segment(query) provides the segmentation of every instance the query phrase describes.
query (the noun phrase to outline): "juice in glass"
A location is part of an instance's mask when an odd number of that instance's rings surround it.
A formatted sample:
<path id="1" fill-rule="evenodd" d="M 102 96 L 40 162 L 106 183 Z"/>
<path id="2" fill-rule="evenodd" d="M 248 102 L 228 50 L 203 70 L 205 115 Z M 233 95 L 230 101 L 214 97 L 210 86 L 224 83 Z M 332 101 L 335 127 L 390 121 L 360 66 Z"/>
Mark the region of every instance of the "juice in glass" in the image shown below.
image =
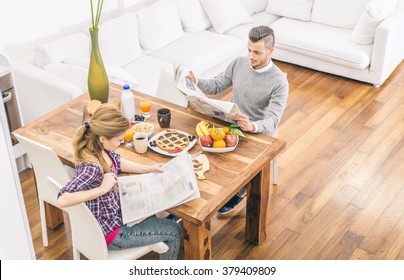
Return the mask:
<path id="1" fill-rule="evenodd" d="M 141 99 L 140 102 L 140 108 L 143 113 L 143 115 L 145 118 L 146 119 L 150 118 L 151 114 L 150 113 L 152 104 L 150 99 Z"/>

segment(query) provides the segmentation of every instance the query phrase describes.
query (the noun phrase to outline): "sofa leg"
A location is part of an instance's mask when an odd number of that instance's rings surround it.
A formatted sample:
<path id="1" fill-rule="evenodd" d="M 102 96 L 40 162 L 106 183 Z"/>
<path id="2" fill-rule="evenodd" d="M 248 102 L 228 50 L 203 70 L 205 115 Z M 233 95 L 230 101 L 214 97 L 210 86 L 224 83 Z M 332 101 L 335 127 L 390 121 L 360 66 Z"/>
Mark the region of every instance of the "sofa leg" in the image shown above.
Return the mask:
<path id="1" fill-rule="evenodd" d="M 380 88 L 380 84 L 373 84 L 373 86 L 374 88 L 379 89 Z"/>

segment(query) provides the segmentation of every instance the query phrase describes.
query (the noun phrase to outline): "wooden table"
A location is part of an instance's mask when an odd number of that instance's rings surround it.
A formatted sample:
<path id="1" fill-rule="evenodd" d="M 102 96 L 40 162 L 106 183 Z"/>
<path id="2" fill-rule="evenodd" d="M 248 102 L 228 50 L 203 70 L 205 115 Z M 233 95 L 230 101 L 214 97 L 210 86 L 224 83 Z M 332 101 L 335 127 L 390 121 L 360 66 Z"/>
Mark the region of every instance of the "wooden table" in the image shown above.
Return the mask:
<path id="1" fill-rule="evenodd" d="M 171 213 L 183 219 L 184 237 L 184 259 L 210 259 L 212 255 L 211 246 L 211 219 L 224 204 L 249 182 L 251 182 L 247 192 L 246 225 L 245 239 L 258 245 L 266 239 L 266 232 L 268 220 L 267 212 L 269 196 L 270 180 L 270 164 L 273 158 L 281 152 L 285 146 L 284 141 L 260 134 L 247 134 L 245 138 L 240 138 L 239 144 L 233 152 L 216 154 L 217 153 L 206 153 L 210 163 L 210 170 L 204 174 L 206 179 L 197 182 L 202 197 L 168 210 Z M 89 102 L 89 94 L 83 94 L 37 120 L 17 130 L 16 132 L 35 141 L 51 147 L 65 164 L 73 166 L 73 156 L 72 137 L 83 120 L 83 110 Z M 155 125 L 154 135 L 163 130 L 157 125 L 156 112 L 159 108 L 165 107 L 170 109 L 172 113 L 170 128 L 181 130 L 195 136 L 195 125 L 204 118 L 219 127 L 226 124 L 192 110 L 183 108 L 151 96 L 152 104 L 152 116 L 148 121 Z M 133 148 L 128 149 L 122 146 L 116 151 L 127 159 L 147 164 L 153 164 L 159 162 L 167 162 L 172 157 L 163 156 L 149 149 L 146 153 L 141 155 L 136 153 Z M 111 85 L 109 102 L 118 104 L 121 90 L 119 86 Z M 146 95 L 135 91 L 136 112 L 139 112 L 139 98 Z M 188 151 L 192 154 L 197 152 L 201 149 L 198 144 Z"/>

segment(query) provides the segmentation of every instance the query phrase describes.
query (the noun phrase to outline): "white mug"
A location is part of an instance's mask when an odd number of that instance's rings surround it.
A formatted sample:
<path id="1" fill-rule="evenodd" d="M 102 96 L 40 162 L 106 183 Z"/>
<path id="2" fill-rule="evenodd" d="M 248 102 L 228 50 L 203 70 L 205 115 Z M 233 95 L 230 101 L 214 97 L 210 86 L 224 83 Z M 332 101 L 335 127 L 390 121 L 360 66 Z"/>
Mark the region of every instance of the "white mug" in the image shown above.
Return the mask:
<path id="1" fill-rule="evenodd" d="M 135 149 L 137 153 L 142 154 L 146 152 L 148 147 L 148 137 L 147 133 L 143 132 L 138 132 L 134 134 L 133 138 L 133 142 Z"/>

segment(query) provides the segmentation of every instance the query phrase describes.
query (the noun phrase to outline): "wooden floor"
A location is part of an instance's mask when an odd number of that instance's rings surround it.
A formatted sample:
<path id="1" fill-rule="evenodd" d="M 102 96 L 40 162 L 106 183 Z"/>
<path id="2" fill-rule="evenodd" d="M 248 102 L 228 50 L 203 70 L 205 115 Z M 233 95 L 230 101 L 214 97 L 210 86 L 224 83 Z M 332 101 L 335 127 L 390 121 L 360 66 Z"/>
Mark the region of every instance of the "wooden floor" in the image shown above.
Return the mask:
<path id="1" fill-rule="evenodd" d="M 279 158 L 279 187 L 272 186 L 269 211 L 268 238 L 260 247 L 244 241 L 245 199 L 236 209 L 235 213 L 223 218 L 217 216 L 212 219 L 212 243 L 213 259 L 404 259 L 404 63 L 402 63 L 380 89 L 375 89 L 371 85 L 283 63 L 277 62 L 282 70 L 288 73 L 290 92 L 288 103 L 279 131 L 279 138 L 286 140 L 288 146 Z M 38 205 L 33 187 L 32 171 L 25 171 L 20 174 L 37 259 L 72 259 L 69 223 L 67 222 L 55 230 L 49 231 L 49 247 L 42 247 Z M 146 258 L 158 259 L 157 254 L 151 253 Z"/>

